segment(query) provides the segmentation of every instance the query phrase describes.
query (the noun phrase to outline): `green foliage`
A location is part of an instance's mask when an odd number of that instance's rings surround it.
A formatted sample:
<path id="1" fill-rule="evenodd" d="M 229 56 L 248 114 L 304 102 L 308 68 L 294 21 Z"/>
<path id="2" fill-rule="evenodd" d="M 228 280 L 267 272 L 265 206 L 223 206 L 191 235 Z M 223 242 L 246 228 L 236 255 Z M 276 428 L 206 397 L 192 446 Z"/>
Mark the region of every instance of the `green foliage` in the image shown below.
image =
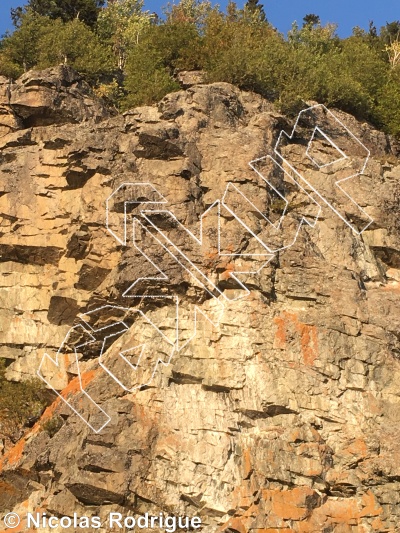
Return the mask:
<path id="1" fill-rule="evenodd" d="M 363 39 L 352 37 L 342 42 L 341 53 L 329 59 L 328 68 L 328 87 L 326 104 L 338 107 L 364 118 L 373 119 L 376 98 L 381 87 L 385 82 L 387 74 L 386 66 L 375 49 L 370 47 Z"/>
<path id="2" fill-rule="evenodd" d="M 61 63 L 68 64 L 80 72 L 87 75 L 90 78 L 95 78 L 101 74 L 107 74 L 111 72 L 113 67 L 110 50 L 106 45 L 102 44 L 98 37 L 82 22 L 78 19 L 65 23 L 58 19 L 44 29 L 39 41 L 39 49 L 37 67 L 44 68 Z"/>
<path id="3" fill-rule="evenodd" d="M 378 96 L 377 115 L 383 127 L 387 132 L 400 137 L 400 104 L 399 106 L 400 98 L 400 67 L 398 67 L 392 71 L 387 79 L 386 83 L 381 87 Z"/>
<path id="4" fill-rule="evenodd" d="M 41 36 L 52 23 L 48 17 L 43 17 L 38 15 L 29 9 L 24 15 L 19 29 L 12 34 L 5 37 L 1 43 L 0 56 L 0 74 L 12 78 L 16 78 L 37 64 L 40 47 L 39 43 Z"/>
<path id="5" fill-rule="evenodd" d="M 30 68 L 45 68 L 62 63 L 70 65 L 82 73 L 93 79 L 98 75 L 110 73 L 113 66 L 109 47 L 101 42 L 97 36 L 84 23 L 77 19 L 64 23 L 60 19 L 52 20 L 48 17 L 39 15 L 29 9 L 22 18 L 20 27 L 12 34 L 3 40 L 0 52 L 0 74 L 13 78 L 17 77 Z"/>
<path id="6" fill-rule="evenodd" d="M 38 418 L 47 404 L 46 397 L 46 391 L 43 382 L 38 379 L 33 379 L 22 382 L 10 382 L 5 379 L 5 371 L 6 368 L 4 359 L 0 359 L 0 420 L 7 426 L 13 428 L 17 428 L 28 423 L 32 419 Z"/>
<path id="7" fill-rule="evenodd" d="M 249 12 L 257 21 L 262 22 L 266 21 L 266 16 L 263 5 L 258 3 L 260 1 L 258 0 L 247 0 L 246 4 L 245 5 L 245 10 Z"/>
<path id="8" fill-rule="evenodd" d="M 314 100 L 352 113 L 361 119 L 369 120 L 389 132 L 400 136 L 400 118 L 398 109 L 399 93 L 399 79 L 395 73 L 390 74 L 389 64 L 381 38 L 376 35 L 376 30 L 371 22 L 369 32 L 355 30 L 353 36 L 347 39 L 339 39 L 333 24 L 322 26 L 318 16 L 310 15 L 305 17 L 302 29 L 294 24 L 286 39 L 261 18 L 252 16 L 257 10 L 246 5 L 244 9 L 238 9 L 235 3 L 230 2 L 225 14 L 216 9 L 199 9 L 199 1 L 185 0 L 170 10 L 166 23 L 148 29 L 145 39 L 130 58 L 125 87 L 128 93 L 126 101 L 130 105 L 149 102 L 164 94 L 173 84 L 170 76 L 175 70 L 200 68 L 206 71 L 208 81 L 226 81 L 245 89 L 255 91 L 277 102 L 282 111 L 293 115 L 306 105 L 305 101 Z M 396 29 L 393 24 L 386 28 L 387 33 L 393 35 Z M 159 92 L 153 83 L 162 83 Z"/>
<path id="9" fill-rule="evenodd" d="M 295 48 L 302 49 L 302 50 L 306 49 L 318 55 L 325 54 L 338 46 L 340 41 L 336 33 L 337 27 L 335 24 L 328 24 L 324 26 L 318 25 L 314 26 L 309 24 L 304 26 L 300 29 L 296 23 L 293 23 L 292 28 L 288 34 L 288 42 Z"/>
<path id="10" fill-rule="evenodd" d="M 321 25 L 321 21 L 319 16 L 315 14 L 307 14 L 303 19 L 303 27 L 307 26 L 311 26 L 312 27 Z"/>
<path id="11" fill-rule="evenodd" d="M 339 39 L 334 24 L 322 25 L 318 15 L 308 13 L 301 28 L 295 22 L 286 38 L 280 34 L 268 23 L 260 0 L 247 0 L 242 10 L 231 0 L 223 13 L 208 0 L 180 0 L 175 4 L 168 4 L 163 22 L 143 9 L 143 0 L 109 0 L 103 9 L 104 0 L 28 0 L 27 7 L 14 9 L 13 14 L 17 29 L 12 35 L 8 35 L 0 42 L 0 73 L 13 78 L 33 67 L 45 67 L 67 62 L 92 81 L 96 93 L 121 109 L 133 106 L 153 103 L 170 91 L 180 89 L 174 78 L 179 70 L 202 69 L 210 82 L 223 81 L 232 83 L 244 89 L 257 92 L 273 101 L 286 113 L 294 115 L 311 100 L 342 109 L 372 123 L 400 137 L 399 87 L 400 49 L 400 21 L 389 22 L 378 33 L 372 20 L 367 30 L 355 27 L 351 38 Z"/>
<path id="12" fill-rule="evenodd" d="M 230 3 L 228 15 L 216 12 L 211 13 L 206 23 L 203 47 L 203 63 L 209 81 L 223 81 L 233 83 L 244 89 L 253 90 L 273 99 L 277 95 L 278 78 L 278 66 L 284 56 L 285 44 L 283 38 L 266 22 L 259 21 L 255 23 L 246 10 L 238 10 L 234 4 Z"/>
<path id="13" fill-rule="evenodd" d="M 120 104 L 120 102 L 124 96 L 124 92 L 118 83 L 117 79 L 113 79 L 109 82 L 101 82 L 94 88 L 94 92 L 95 96 L 102 99 L 111 106 L 118 108 Z"/>
<path id="14" fill-rule="evenodd" d="M 55 20 L 59 18 L 65 22 L 76 19 L 80 20 L 89 26 L 95 26 L 100 9 L 105 4 L 104 0 L 29 0 L 26 8 L 41 16 L 45 16 Z M 25 8 L 19 7 L 11 10 L 13 22 L 18 27 Z"/>
<path id="15" fill-rule="evenodd" d="M 109 2 L 106 8 L 101 11 L 98 20 L 97 31 L 102 41 L 110 44 L 114 53 L 116 59 L 117 67 L 122 70 L 124 69 L 128 52 L 131 48 L 139 43 L 139 38 L 141 34 L 151 23 L 153 16 L 147 11 L 143 13 L 143 0 L 114 0 L 114 2 Z"/>
<path id="16" fill-rule="evenodd" d="M 348 39 L 340 40 L 335 35 L 334 27 L 329 25 L 325 27 L 315 27 L 307 26 L 300 30 L 296 27 L 292 29 L 289 39 L 292 50 L 287 54 L 282 72 L 284 79 L 281 89 L 280 101 L 284 110 L 289 111 L 293 101 L 296 104 L 300 98 L 304 100 L 315 100 L 332 107 L 337 107 L 354 114 L 360 118 L 374 120 L 376 113 L 375 104 L 381 85 L 385 83 L 387 69 L 380 53 L 362 36 L 354 36 Z"/>
<path id="17" fill-rule="evenodd" d="M 179 70 L 189 70 L 201 68 L 201 53 L 202 41 L 194 22 L 175 22 L 172 17 L 167 23 L 159 25 L 151 25 L 147 27 L 138 43 L 131 49 L 127 59 L 124 88 L 128 94 L 124 102 L 123 108 L 152 103 L 160 99 L 169 92 L 180 89 L 173 77 L 174 73 Z"/>
<path id="18" fill-rule="evenodd" d="M 195 24 L 190 22 L 174 23 L 170 23 L 150 28 L 150 30 L 147 35 L 147 43 L 150 43 L 150 47 L 155 47 L 162 56 L 163 65 L 168 68 L 170 73 L 172 73 L 177 70 L 191 70 L 201 68 L 202 40 L 197 31 Z"/>
<path id="19" fill-rule="evenodd" d="M 400 21 L 392 21 L 381 28 L 380 37 L 381 41 L 386 45 L 390 45 L 393 41 L 400 40 Z"/>
<path id="20" fill-rule="evenodd" d="M 152 104 L 162 98 L 169 92 L 179 89 L 179 85 L 174 81 L 169 72 L 162 54 L 159 48 L 154 42 L 152 32 L 149 35 L 144 37 L 139 45 L 135 46 L 128 57 L 126 68 L 126 80 L 124 86 L 128 94 L 123 103 L 124 109 L 140 105 Z"/>
<path id="21" fill-rule="evenodd" d="M 42 424 L 41 428 L 43 432 L 44 431 L 47 432 L 51 439 L 59 430 L 60 430 L 64 422 L 63 418 L 59 415 L 55 415 L 50 419 Z"/>
<path id="22" fill-rule="evenodd" d="M 166 8 L 163 10 L 166 17 L 166 23 L 175 25 L 184 24 L 193 24 L 201 34 L 206 19 L 213 10 L 212 3 L 208 0 L 180 0 L 178 4 L 174 4 L 168 3 Z"/>
<path id="23" fill-rule="evenodd" d="M 378 36 L 377 30 L 376 25 L 375 27 L 373 20 L 369 21 L 369 37 L 373 39 L 376 39 Z"/>

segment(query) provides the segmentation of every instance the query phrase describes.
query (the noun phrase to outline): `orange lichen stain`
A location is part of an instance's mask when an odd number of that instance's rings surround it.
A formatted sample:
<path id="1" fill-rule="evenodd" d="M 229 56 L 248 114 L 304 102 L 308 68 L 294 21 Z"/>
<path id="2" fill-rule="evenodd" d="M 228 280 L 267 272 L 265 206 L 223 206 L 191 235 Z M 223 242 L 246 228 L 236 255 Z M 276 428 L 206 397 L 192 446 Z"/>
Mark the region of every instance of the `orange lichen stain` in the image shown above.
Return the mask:
<path id="1" fill-rule="evenodd" d="M 298 428 L 294 428 L 288 435 L 286 440 L 287 440 L 288 443 L 293 443 L 299 440 L 299 441 L 304 440 L 303 432 L 302 429 Z"/>
<path id="2" fill-rule="evenodd" d="M 306 498 L 314 496 L 315 492 L 311 489 L 307 487 L 298 487 L 294 489 L 285 491 L 265 489 L 262 492 L 264 500 L 271 502 L 271 511 L 278 517 L 285 520 L 303 520 L 308 516 L 309 512 L 306 503 Z"/>
<path id="3" fill-rule="evenodd" d="M 366 444 L 364 440 L 362 439 L 355 439 L 344 451 L 357 457 L 361 457 L 363 458 L 367 456 L 368 449 Z"/>
<path id="4" fill-rule="evenodd" d="M 254 496 L 258 490 L 251 490 L 251 484 L 249 480 L 235 488 L 232 504 L 237 510 L 237 515 L 230 519 L 219 528 L 217 532 L 223 532 L 228 529 L 246 533 L 251 529 L 258 533 L 290 533 L 314 533 L 330 527 L 339 533 L 350 533 L 356 528 L 360 533 L 369 531 L 364 519 L 373 520 L 371 524 L 374 531 L 386 531 L 390 533 L 395 533 L 390 529 L 386 529 L 379 515 L 382 513 L 382 509 L 377 502 L 373 493 L 369 491 L 360 498 L 351 498 L 344 500 L 329 499 L 322 505 L 317 493 L 309 487 L 297 487 L 291 490 L 271 489 L 265 489 L 261 490 L 263 504 L 262 511 L 266 513 L 265 527 L 254 528 L 254 519 L 261 513 L 260 503 L 254 504 Z M 239 505 L 249 499 L 253 497 L 253 502 L 246 507 Z"/>
<path id="5" fill-rule="evenodd" d="M 377 518 L 372 521 L 371 525 L 374 530 L 380 532 L 378 531 L 382 531 L 384 529 L 384 525 L 381 519 L 379 518 Z"/>
<path id="6" fill-rule="evenodd" d="M 70 397 L 72 395 L 77 393 L 86 388 L 89 383 L 93 380 L 97 373 L 97 370 L 90 370 L 81 374 L 81 381 L 79 380 L 79 376 L 73 379 L 61 393 L 61 396 L 64 398 Z"/>
<path id="7" fill-rule="evenodd" d="M 354 499 L 344 501 L 330 501 L 325 504 L 324 509 L 326 515 L 330 517 L 333 523 L 341 523 L 351 525 L 358 525 L 358 518 L 360 513 L 357 501 Z"/>
<path id="8" fill-rule="evenodd" d="M 139 404 L 134 404 L 133 407 L 135 416 L 140 420 L 143 422 L 149 422 L 153 420 L 149 418 L 149 414 L 146 411 L 143 405 Z"/>
<path id="9" fill-rule="evenodd" d="M 261 529 L 255 529 L 254 531 L 257 533 L 296 533 L 294 529 L 288 528 L 263 528 Z"/>
<path id="10" fill-rule="evenodd" d="M 274 323 L 278 326 L 275 335 L 276 347 L 280 349 L 285 349 L 287 344 L 287 332 L 291 329 L 297 333 L 300 339 L 300 344 L 301 352 L 304 364 L 312 367 L 318 355 L 318 339 L 316 326 L 304 324 L 299 321 L 297 314 L 284 311 L 280 317 L 274 317 Z"/>
<path id="11" fill-rule="evenodd" d="M 301 346 L 304 363 L 308 366 L 313 366 L 314 363 L 318 355 L 318 350 L 317 331 L 315 326 L 300 324 L 299 323 L 299 327 L 301 335 Z"/>
<path id="12" fill-rule="evenodd" d="M 232 274 L 234 271 L 234 266 L 232 263 L 228 263 L 230 264 L 227 264 L 223 273 L 221 273 L 220 278 L 223 280 L 227 280 L 231 278 Z"/>
<path id="13" fill-rule="evenodd" d="M 373 493 L 369 491 L 361 497 L 361 502 L 355 498 L 342 501 L 329 500 L 316 510 L 312 517 L 312 524 L 316 521 L 321 524 L 327 525 L 338 525 L 349 528 L 348 531 L 352 531 L 351 526 L 362 526 L 361 519 L 366 518 L 378 517 L 383 511 L 376 501 Z M 380 523 L 376 520 L 376 524 Z M 306 528 L 304 531 L 308 531 Z"/>
<path id="14" fill-rule="evenodd" d="M 205 258 L 209 259 L 214 260 L 219 258 L 219 254 L 218 249 L 213 249 L 213 250 L 205 252 L 203 255 Z"/>
<path id="15" fill-rule="evenodd" d="M 254 498 L 253 493 L 249 492 L 248 487 L 239 486 L 235 488 L 232 497 L 232 501 L 234 505 L 237 509 L 241 509 L 248 510 L 252 503 Z"/>
<path id="16" fill-rule="evenodd" d="M 15 444 L 3 457 L 0 461 L 0 472 L 2 471 L 5 464 L 12 465 L 16 465 L 19 461 L 21 459 L 26 442 L 26 438 L 23 438 Z"/>
<path id="17" fill-rule="evenodd" d="M 29 438 L 36 434 L 41 430 L 43 423 L 51 419 L 55 411 L 61 400 L 58 397 L 44 412 L 41 417 L 31 430 L 14 445 L 3 457 L 0 461 L 0 473 L 6 464 L 12 466 L 16 465 L 21 459 L 26 444 Z M 78 376 L 69 383 L 67 387 L 61 392 L 62 397 L 65 398 L 77 393 L 80 392 L 81 388 Z M 92 370 L 82 374 L 81 378 L 82 380 L 82 388 L 84 389 L 94 378 L 97 373 L 97 370 Z"/>
<path id="18" fill-rule="evenodd" d="M 254 477 L 250 479 L 243 480 L 240 485 L 235 487 L 232 494 L 232 506 L 238 509 L 247 510 L 243 516 L 248 516 L 249 512 L 254 509 L 254 495 L 258 490 L 258 486 L 255 485 Z"/>
<path id="19" fill-rule="evenodd" d="M 41 427 L 43 423 L 44 423 L 52 418 L 54 414 L 56 409 L 61 401 L 60 398 L 56 398 L 54 402 L 48 407 L 45 410 L 38 422 L 36 423 L 32 429 L 32 433 L 37 433 Z"/>
<path id="20" fill-rule="evenodd" d="M 275 317 L 273 321 L 277 326 L 277 330 L 275 334 L 276 344 L 277 348 L 281 349 L 285 349 L 286 345 L 286 328 L 285 321 L 283 317 Z"/>
<path id="21" fill-rule="evenodd" d="M 29 438 L 39 432 L 41 428 L 43 423 L 52 418 L 56 408 L 61 401 L 58 397 L 44 412 L 41 417 L 36 423 L 31 430 L 14 445 L 3 457 L 0 461 L 0 473 L 6 463 L 11 466 L 16 465 L 21 458 L 26 444 Z"/>
<path id="22" fill-rule="evenodd" d="M 381 290 L 387 292 L 387 291 L 392 292 L 400 292 L 400 283 L 398 282 L 394 282 L 396 283 L 391 283 L 387 285 L 380 287 Z"/>
<path id="23" fill-rule="evenodd" d="M 231 519 L 218 529 L 217 532 L 223 532 L 227 530 L 232 530 L 239 533 L 247 533 L 247 529 L 239 518 L 231 518 Z"/>
<path id="24" fill-rule="evenodd" d="M 243 477 L 244 479 L 248 479 L 250 475 L 253 470 L 251 460 L 251 454 L 249 449 L 245 449 L 243 453 L 243 459 L 242 463 L 243 469 Z"/>
<path id="25" fill-rule="evenodd" d="M 26 441 L 22 438 L 10 451 L 8 455 L 8 463 L 11 465 L 17 464 L 20 459 L 21 459 L 25 445 Z"/>
<path id="26" fill-rule="evenodd" d="M 162 436 L 157 440 L 156 451 L 157 449 L 157 454 L 162 455 L 162 453 L 166 453 L 171 452 L 172 454 L 177 450 L 181 448 L 182 444 L 181 439 L 177 436 L 173 434 L 168 434 L 164 436 Z"/>
<path id="27" fill-rule="evenodd" d="M 375 496 L 370 489 L 367 493 L 362 496 L 362 501 L 365 506 L 359 515 L 360 517 L 364 517 L 369 516 L 367 517 L 379 516 L 382 512 L 382 508 L 376 503 Z"/>

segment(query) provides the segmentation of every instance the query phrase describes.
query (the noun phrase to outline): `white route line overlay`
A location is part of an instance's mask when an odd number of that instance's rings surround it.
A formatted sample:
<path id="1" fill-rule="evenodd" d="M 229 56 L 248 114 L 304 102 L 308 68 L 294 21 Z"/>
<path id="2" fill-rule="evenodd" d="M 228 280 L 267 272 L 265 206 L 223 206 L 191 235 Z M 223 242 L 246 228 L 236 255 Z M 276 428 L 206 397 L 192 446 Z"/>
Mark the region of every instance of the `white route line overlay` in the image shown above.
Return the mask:
<path id="1" fill-rule="evenodd" d="M 258 274 L 271 260 L 278 251 L 282 251 L 292 246 L 296 241 L 301 228 L 304 222 L 314 229 L 319 218 L 322 208 L 307 192 L 300 184 L 302 180 L 356 233 L 360 234 L 373 222 L 368 214 L 341 188 L 340 183 L 364 173 L 370 154 L 369 150 L 324 105 L 316 105 L 300 112 L 290 136 L 282 130 L 274 149 L 274 155 L 287 164 L 299 181 L 288 174 L 280 163 L 269 155 L 251 161 L 249 165 L 257 174 L 286 204 L 279 221 L 275 224 L 259 210 L 249 198 L 245 196 L 233 182 L 229 182 L 221 200 L 216 200 L 200 217 L 199 237 L 181 224 L 172 212 L 167 210 L 153 209 L 139 209 L 139 215 L 147 224 L 146 228 L 136 215 L 132 221 L 132 242 L 134 247 L 153 267 L 160 275 L 137 278 L 124 292 L 122 296 L 135 299 L 165 298 L 174 300 L 176 309 L 175 324 L 175 339 L 171 340 L 143 312 L 135 308 L 109 305 L 101 306 L 80 316 L 83 318 L 104 309 L 114 309 L 121 311 L 139 313 L 172 348 L 167 361 L 157 358 L 151 377 L 147 382 L 129 388 L 113 373 L 104 361 L 105 349 L 107 339 L 120 334 L 119 332 L 104 336 L 99 356 L 99 365 L 125 390 L 130 392 L 152 382 L 159 363 L 168 367 L 174 354 L 182 350 L 197 335 L 197 318 L 199 313 L 203 316 L 215 327 L 220 323 L 228 298 L 151 219 L 151 215 L 162 214 L 169 216 L 199 247 L 203 244 L 203 218 L 215 208 L 217 211 L 217 233 L 218 255 L 222 257 L 256 257 L 266 259 L 256 270 L 236 270 L 229 273 L 243 291 L 236 299 L 246 296 L 251 292 L 235 274 Z M 358 172 L 335 182 L 341 190 L 371 221 L 359 232 L 281 155 L 279 149 L 283 136 L 292 141 L 302 115 L 318 108 L 323 109 L 326 114 L 340 124 L 346 133 L 366 151 L 365 163 Z M 45 352 L 40 365 L 37 374 L 69 407 L 94 433 L 99 433 L 112 419 L 91 397 L 83 388 L 77 350 L 97 341 L 93 335 L 116 325 L 121 325 L 124 333 L 130 329 L 124 321 L 118 321 L 95 331 L 86 321 L 71 327 L 63 341 L 54 360 Z M 179 300 L 177 296 L 136 294 L 128 294 L 140 281 L 168 281 L 168 276 L 139 245 L 136 237 L 138 229 L 148 235 L 166 252 L 206 291 L 219 310 L 216 319 L 212 320 L 208 314 L 198 306 L 194 306 L 193 329 L 192 335 L 180 344 L 179 309 Z M 229 205 L 226 199 L 228 194 L 234 191 L 272 227 L 279 231 L 287 212 L 289 202 L 256 168 L 257 163 L 268 158 L 280 168 L 301 190 L 318 209 L 313 222 L 303 216 L 299 222 L 293 241 L 285 246 L 275 249 L 263 242 Z M 128 205 L 152 205 L 157 206 L 168 203 L 164 196 L 150 182 L 138 183 L 124 182 L 106 199 L 106 226 L 111 235 L 123 246 L 127 246 Z M 60 363 L 59 358 L 72 333 L 79 329 L 90 339 L 73 347 L 81 391 L 97 413 L 97 424 L 92 423 L 90 418 L 81 413 L 64 397 L 58 392 L 43 374 L 43 368 L 47 362 L 58 368 Z M 264 248 L 265 253 L 249 254 L 225 253 L 221 252 L 221 207 L 227 210 L 232 217 Z M 332 140 L 323 130 L 315 126 L 306 151 L 307 157 L 320 169 L 349 158 Z M 317 132 L 325 138 L 338 152 L 341 157 L 331 162 L 320 165 L 311 155 L 310 151 Z M 146 342 L 123 350 L 118 354 L 133 371 L 137 370 L 146 346 Z M 140 348 L 140 354 L 136 365 L 132 364 L 125 355 Z M 123 204 L 122 234 L 121 232 L 120 211 L 112 209 L 118 202 Z M 155 230 L 155 234 L 149 231 L 148 226 Z"/>
<path id="2" fill-rule="evenodd" d="M 287 164 L 299 179 L 306 183 L 331 210 L 342 220 L 359 236 L 372 224 L 373 220 L 367 212 L 342 188 L 340 184 L 363 174 L 370 158 L 370 151 L 342 122 L 329 110 L 323 104 L 319 104 L 301 111 L 298 116 L 290 136 L 285 131 L 281 131 L 274 149 L 274 153 Z M 318 110 L 323 111 L 330 119 L 334 120 L 353 141 L 358 144 L 361 149 L 365 151 L 364 163 L 358 171 L 348 176 L 336 181 L 335 184 L 342 193 L 345 194 L 355 207 L 364 215 L 368 222 L 360 231 L 354 226 L 303 176 L 280 152 L 279 148 L 284 138 L 290 140 L 294 139 L 300 121 L 305 114 L 311 114 L 312 110 Z M 316 126 L 310 139 L 307 146 L 306 154 L 313 163 L 320 169 L 332 165 L 337 162 L 348 158 L 332 139 L 317 126 Z M 319 165 L 310 155 L 311 145 L 314 139 L 317 130 L 342 156 L 342 157 L 324 165 Z"/>

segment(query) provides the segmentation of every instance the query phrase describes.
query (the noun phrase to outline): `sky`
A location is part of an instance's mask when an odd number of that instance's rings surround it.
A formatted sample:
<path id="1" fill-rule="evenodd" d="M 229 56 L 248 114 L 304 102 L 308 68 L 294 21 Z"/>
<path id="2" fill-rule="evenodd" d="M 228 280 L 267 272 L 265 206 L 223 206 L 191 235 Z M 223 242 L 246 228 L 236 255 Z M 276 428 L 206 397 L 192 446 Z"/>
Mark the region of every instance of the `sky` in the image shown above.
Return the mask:
<path id="1" fill-rule="evenodd" d="M 370 19 L 374 21 L 378 29 L 389 21 L 400 20 L 400 5 L 398 0 L 334 0 L 330 1 L 324 0 L 260 0 L 264 7 L 268 20 L 280 31 L 286 34 L 294 20 L 301 22 L 305 14 L 314 13 L 320 16 L 323 23 L 334 22 L 339 24 L 338 33 L 343 37 L 350 35 L 354 26 L 358 26 L 367 29 Z M 12 25 L 9 14 L 10 8 L 25 4 L 25 0 L 0 0 L 0 35 L 4 34 L 7 29 L 12 30 Z M 166 4 L 168 0 L 145 0 L 145 9 L 162 14 L 161 7 Z M 220 0 L 219 4 L 223 9 L 226 5 L 227 0 Z M 241 8 L 245 0 L 238 0 L 237 3 Z"/>

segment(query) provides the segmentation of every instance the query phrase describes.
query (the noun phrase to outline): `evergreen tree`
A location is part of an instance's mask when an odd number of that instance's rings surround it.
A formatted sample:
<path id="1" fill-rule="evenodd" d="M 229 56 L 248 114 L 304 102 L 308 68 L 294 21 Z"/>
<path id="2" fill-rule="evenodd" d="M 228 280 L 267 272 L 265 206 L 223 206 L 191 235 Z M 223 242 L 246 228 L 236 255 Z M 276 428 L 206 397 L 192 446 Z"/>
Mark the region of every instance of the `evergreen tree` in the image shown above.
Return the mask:
<path id="1" fill-rule="evenodd" d="M 388 23 L 381 29 L 380 36 L 385 45 L 389 45 L 396 41 L 400 40 L 400 21 L 395 21 Z"/>
<path id="2" fill-rule="evenodd" d="M 266 15 L 264 10 L 264 6 L 261 4 L 259 4 L 259 0 L 247 0 L 246 4 L 245 5 L 245 10 L 256 16 L 258 21 L 262 22 L 266 21 Z"/>
<path id="3" fill-rule="evenodd" d="M 126 109 L 140 105 L 149 105 L 161 99 L 168 93 L 180 89 L 179 85 L 175 82 L 166 66 L 165 50 L 155 38 L 158 34 L 159 26 L 152 26 L 146 31 L 142 40 L 131 51 L 128 57 L 126 67 L 126 74 L 124 86 L 127 93 L 123 106 Z"/>
<path id="4" fill-rule="evenodd" d="M 113 64 L 109 47 L 100 42 L 99 38 L 84 23 L 77 19 L 64 23 L 59 18 L 50 24 L 42 33 L 39 40 L 38 68 L 45 68 L 62 63 L 70 65 L 78 71 L 95 80 L 99 76 L 109 74 L 112 70 Z"/>
<path id="5" fill-rule="evenodd" d="M 20 21 L 20 27 L 12 34 L 5 37 L 1 43 L 0 66 L 0 74 L 4 75 L 11 78 L 17 78 L 24 72 L 32 68 L 37 64 L 39 52 L 39 40 L 45 29 L 51 25 L 51 20 L 47 17 L 40 16 L 28 9 L 23 15 Z"/>
<path id="6" fill-rule="evenodd" d="M 377 33 L 377 29 L 375 25 L 373 20 L 369 21 L 369 36 L 374 39 L 377 38 L 378 34 Z"/>
<path id="7" fill-rule="evenodd" d="M 24 72 L 33 68 L 45 68 L 62 63 L 70 65 L 80 72 L 95 80 L 97 76 L 109 74 L 112 70 L 113 64 L 111 56 L 111 51 L 107 44 L 101 43 L 97 35 L 85 24 L 77 19 L 65 23 L 60 19 L 53 20 L 48 17 L 40 16 L 29 8 L 22 17 L 18 28 L 1 42 L 0 55 L 0 74 L 13 78 L 17 78 Z"/>
<path id="8" fill-rule="evenodd" d="M 316 26 L 321 24 L 321 20 L 319 16 L 315 14 L 307 14 L 303 19 L 303 27 L 308 26 L 312 26 L 310 27 Z"/>
<path id="9" fill-rule="evenodd" d="M 286 39 L 267 22 L 261 0 L 247 0 L 243 9 L 239 9 L 234 1 L 230 0 L 224 14 L 208 0 L 180 0 L 166 9 L 164 20 L 157 21 L 149 12 L 143 11 L 143 0 L 26 0 L 27 6 L 13 9 L 14 33 L 6 35 L 0 42 L 0 74 L 14 79 L 27 70 L 67 63 L 93 80 L 95 93 L 106 97 L 120 108 L 154 103 L 171 91 L 179 88 L 174 78 L 178 70 L 204 69 L 208 81 L 233 83 L 243 89 L 256 92 L 275 102 L 286 113 L 296 115 L 309 99 L 346 111 L 400 137 L 400 20 L 387 23 L 378 34 L 372 20 L 366 30 L 356 26 L 351 37 L 340 39 L 333 24 L 322 26 L 319 16 L 311 13 L 304 16 L 302 28 L 295 22 Z"/>
<path id="10" fill-rule="evenodd" d="M 29 9 L 39 15 L 48 17 L 52 19 L 60 18 L 65 22 L 77 18 L 89 26 L 95 26 L 100 9 L 104 4 L 106 0 L 29 0 L 26 7 L 18 7 L 11 10 L 11 16 L 15 26 L 18 28 L 21 22 L 21 18 L 25 10 Z"/>
<path id="11" fill-rule="evenodd" d="M 380 121 L 380 126 L 389 133 L 395 135 L 400 139 L 400 109 L 399 105 L 400 97 L 400 71 L 398 70 L 392 70 L 385 86 L 382 87 L 378 100 L 378 117 Z"/>

